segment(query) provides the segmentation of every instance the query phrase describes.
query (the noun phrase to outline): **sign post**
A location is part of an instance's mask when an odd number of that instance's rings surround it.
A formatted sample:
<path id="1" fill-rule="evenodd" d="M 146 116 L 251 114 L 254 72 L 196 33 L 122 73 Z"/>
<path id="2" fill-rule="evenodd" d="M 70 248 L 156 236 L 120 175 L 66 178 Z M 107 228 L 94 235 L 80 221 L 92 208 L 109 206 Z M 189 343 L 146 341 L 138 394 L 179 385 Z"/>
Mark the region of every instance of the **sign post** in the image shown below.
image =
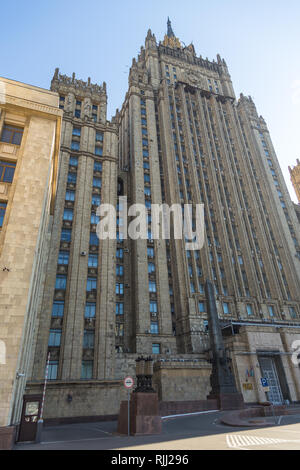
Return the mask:
<path id="1" fill-rule="evenodd" d="M 127 396 L 128 402 L 128 437 L 130 434 L 130 391 L 133 387 L 134 386 L 134 382 L 133 378 L 129 376 L 124 379 L 124 385 L 127 390 L 128 394 L 128 398 Z"/>

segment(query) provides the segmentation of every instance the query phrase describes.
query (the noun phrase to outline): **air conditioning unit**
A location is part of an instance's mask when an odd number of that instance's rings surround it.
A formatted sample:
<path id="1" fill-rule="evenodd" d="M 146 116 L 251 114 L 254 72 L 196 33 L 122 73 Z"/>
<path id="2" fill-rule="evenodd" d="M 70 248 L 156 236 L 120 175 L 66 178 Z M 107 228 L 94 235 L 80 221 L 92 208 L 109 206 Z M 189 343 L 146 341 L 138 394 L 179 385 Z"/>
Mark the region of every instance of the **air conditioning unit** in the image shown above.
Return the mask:
<path id="1" fill-rule="evenodd" d="M 87 254 L 87 252 L 83 251 L 79 254 L 82 256 L 86 256 Z"/>

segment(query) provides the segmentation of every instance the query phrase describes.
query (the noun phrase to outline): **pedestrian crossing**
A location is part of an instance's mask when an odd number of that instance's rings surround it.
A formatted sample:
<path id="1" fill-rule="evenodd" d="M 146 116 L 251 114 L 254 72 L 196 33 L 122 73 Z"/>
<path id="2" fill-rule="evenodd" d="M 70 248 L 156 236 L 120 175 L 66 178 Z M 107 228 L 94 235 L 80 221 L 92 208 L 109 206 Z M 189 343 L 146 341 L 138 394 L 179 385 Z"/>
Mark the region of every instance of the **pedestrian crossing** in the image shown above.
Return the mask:
<path id="1" fill-rule="evenodd" d="M 300 444 L 300 440 L 289 440 L 274 438 L 261 437 L 245 435 L 234 434 L 226 435 L 226 441 L 229 448 L 235 448 L 253 446 L 257 446 L 274 445 L 282 443 L 287 443 L 296 442 Z"/>

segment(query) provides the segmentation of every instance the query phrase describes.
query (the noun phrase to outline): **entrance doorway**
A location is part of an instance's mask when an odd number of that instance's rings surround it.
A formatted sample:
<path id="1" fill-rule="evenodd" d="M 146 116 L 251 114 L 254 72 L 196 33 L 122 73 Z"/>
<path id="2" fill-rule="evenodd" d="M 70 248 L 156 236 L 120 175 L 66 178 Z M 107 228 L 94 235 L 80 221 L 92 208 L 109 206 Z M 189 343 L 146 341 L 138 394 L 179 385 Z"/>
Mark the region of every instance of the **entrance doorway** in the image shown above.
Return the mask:
<path id="1" fill-rule="evenodd" d="M 268 400 L 272 403 L 276 405 L 283 403 L 283 396 L 282 392 L 275 362 L 274 358 L 271 356 L 260 356 L 259 361 L 261 369 L 262 377 L 266 378 L 268 381 L 269 390 L 268 395 Z"/>

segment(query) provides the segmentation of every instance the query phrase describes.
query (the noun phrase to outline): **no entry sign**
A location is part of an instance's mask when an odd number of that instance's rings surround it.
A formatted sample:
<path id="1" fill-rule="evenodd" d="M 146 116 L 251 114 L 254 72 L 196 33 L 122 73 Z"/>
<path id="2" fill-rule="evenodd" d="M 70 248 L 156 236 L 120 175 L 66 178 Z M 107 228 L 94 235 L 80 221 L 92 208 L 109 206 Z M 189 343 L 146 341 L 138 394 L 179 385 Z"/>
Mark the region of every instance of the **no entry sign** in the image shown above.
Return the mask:
<path id="1" fill-rule="evenodd" d="M 129 390 L 130 389 L 133 387 L 134 383 L 134 382 L 133 378 L 129 376 L 124 379 L 124 384 L 125 388 Z"/>

